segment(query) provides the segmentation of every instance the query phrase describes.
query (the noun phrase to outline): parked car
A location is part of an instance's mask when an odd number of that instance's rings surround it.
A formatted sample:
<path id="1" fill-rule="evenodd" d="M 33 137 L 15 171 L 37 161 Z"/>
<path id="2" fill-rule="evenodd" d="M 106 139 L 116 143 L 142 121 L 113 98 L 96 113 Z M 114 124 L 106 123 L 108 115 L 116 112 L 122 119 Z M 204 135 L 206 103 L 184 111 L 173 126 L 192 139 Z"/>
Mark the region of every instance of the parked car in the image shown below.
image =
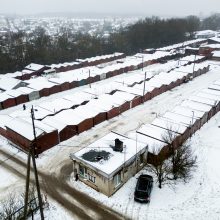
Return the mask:
<path id="1" fill-rule="evenodd" d="M 150 202 L 150 196 L 153 186 L 153 177 L 149 175 L 140 175 L 137 182 L 134 194 L 134 200 L 140 202 Z"/>

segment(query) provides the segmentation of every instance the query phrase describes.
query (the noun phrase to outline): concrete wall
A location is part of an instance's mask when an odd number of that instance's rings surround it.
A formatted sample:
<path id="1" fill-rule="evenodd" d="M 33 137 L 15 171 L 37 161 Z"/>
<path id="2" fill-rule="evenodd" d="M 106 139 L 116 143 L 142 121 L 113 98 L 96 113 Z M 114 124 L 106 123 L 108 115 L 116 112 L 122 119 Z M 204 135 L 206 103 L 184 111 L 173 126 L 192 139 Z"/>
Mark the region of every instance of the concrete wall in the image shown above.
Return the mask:
<path id="1" fill-rule="evenodd" d="M 145 166 L 147 161 L 147 152 L 145 149 L 139 154 L 137 154 L 137 161 L 135 157 L 134 159 L 124 166 L 122 165 L 119 169 L 119 170 L 115 175 L 120 172 L 121 176 L 121 183 L 115 187 L 114 182 L 114 176 L 108 178 L 102 175 L 99 171 L 99 170 L 92 169 L 85 164 L 82 163 L 78 161 L 74 161 L 73 163 L 73 167 L 74 173 L 78 173 L 79 175 L 79 179 L 83 182 L 99 192 L 103 193 L 107 196 L 111 196 L 113 194 L 119 189 L 133 176 Z M 85 176 L 80 175 L 79 169 L 79 165 L 86 168 L 87 175 Z M 91 176 L 95 177 L 95 183 L 90 180 L 89 181 L 89 176 Z M 140 162 L 140 155 L 142 154 L 143 156 L 143 163 Z"/>

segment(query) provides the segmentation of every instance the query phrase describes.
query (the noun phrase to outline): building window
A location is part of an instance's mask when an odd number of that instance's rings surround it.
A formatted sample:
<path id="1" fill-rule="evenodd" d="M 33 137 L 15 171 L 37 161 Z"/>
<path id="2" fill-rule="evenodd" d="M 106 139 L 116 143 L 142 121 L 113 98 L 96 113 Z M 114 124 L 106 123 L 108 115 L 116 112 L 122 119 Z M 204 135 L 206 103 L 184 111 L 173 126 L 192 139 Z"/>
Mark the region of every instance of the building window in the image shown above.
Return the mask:
<path id="1" fill-rule="evenodd" d="M 80 165 L 79 166 L 79 174 L 84 177 L 85 177 L 88 175 L 86 174 L 87 172 L 86 168 Z"/>
<path id="2" fill-rule="evenodd" d="M 116 187 L 121 184 L 121 172 L 117 173 L 113 178 L 115 188 Z"/>
<path id="3" fill-rule="evenodd" d="M 88 175 L 89 182 L 90 181 L 94 183 L 95 183 L 95 179 L 97 179 L 95 177 L 89 174 Z"/>

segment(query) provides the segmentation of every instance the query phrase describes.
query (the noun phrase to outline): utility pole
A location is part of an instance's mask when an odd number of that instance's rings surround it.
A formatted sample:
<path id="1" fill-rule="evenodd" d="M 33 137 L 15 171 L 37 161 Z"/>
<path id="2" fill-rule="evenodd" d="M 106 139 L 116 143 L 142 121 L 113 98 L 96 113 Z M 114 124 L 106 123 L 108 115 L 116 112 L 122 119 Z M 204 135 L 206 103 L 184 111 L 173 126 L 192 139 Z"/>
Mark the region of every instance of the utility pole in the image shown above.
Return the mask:
<path id="1" fill-rule="evenodd" d="M 144 100 L 145 90 L 146 77 L 147 72 L 145 72 L 144 83 L 143 94 L 143 98 Z"/>
<path id="2" fill-rule="evenodd" d="M 27 219 L 27 215 L 28 199 L 29 189 L 30 173 L 30 167 L 31 151 L 31 146 L 28 153 L 27 169 L 26 182 L 25 196 L 24 211 L 24 218 L 25 220 Z"/>
<path id="3" fill-rule="evenodd" d="M 90 79 L 90 68 L 89 70 L 89 81 Z M 91 88 L 91 83 L 89 83 L 89 87 Z"/>
<path id="4" fill-rule="evenodd" d="M 31 115 L 33 130 L 34 137 L 34 141 L 32 145 L 30 147 L 28 156 L 27 169 L 26 186 L 25 199 L 24 214 L 24 218 L 25 220 L 27 219 L 27 215 L 28 197 L 29 192 L 30 174 L 30 160 L 32 159 L 33 166 L 35 178 L 35 182 L 37 190 L 38 199 L 39 203 L 41 220 L 44 220 L 43 207 L 42 199 L 40 189 L 39 181 L 38 177 L 38 173 L 35 158 L 37 146 L 37 142 L 35 126 L 34 119 L 35 119 L 34 114 L 34 109 L 32 105 L 31 111 Z"/>
<path id="5" fill-rule="evenodd" d="M 194 74 L 195 65 L 196 57 L 196 53 L 195 55 L 193 68 L 193 72 Z"/>
<path id="6" fill-rule="evenodd" d="M 31 110 L 32 125 L 33 127 L 34 141 L 32 149 L 32 158 L 33 166 L 34 170 L 35 180 L 37 191 L 39 203 L 40 209 L 41 220 L 44 220 L 43 209 L 43 205 L 41 196 L 40 187 L 39 183 L 38 174 L 35 158 L 35 156 L 37 145 L 36 133 L 34 119 L 35 119 L 34 115 L 34 111 L 33 104 Z"/>

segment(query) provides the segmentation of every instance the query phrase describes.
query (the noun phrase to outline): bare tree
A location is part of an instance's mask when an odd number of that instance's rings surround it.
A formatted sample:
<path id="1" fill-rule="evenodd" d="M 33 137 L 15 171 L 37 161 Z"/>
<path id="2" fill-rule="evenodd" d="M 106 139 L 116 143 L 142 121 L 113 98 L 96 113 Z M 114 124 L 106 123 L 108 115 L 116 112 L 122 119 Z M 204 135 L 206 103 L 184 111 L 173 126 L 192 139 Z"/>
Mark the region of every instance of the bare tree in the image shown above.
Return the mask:
<path id="1" fill-rule="evenodd" d="M 159 155 L 159 150 L 155 147 L 153 151 L 153 154 L 156 155 L 152 162 L 152 164 L 148 164 L 147 166 L 147 170 L 155 175 L 157 179 L 159 189 L 163 187 L 161 186 L 169 180 L 170 170 L 170 164 L 169 160 L 165 160 L 163 156 Z"/>
<path id="2" fill-rule="evenodd" d="M 175 149 L 174 142 L 177 137 L 177 133 L 173 132 L 174 128 L 172 125 L 168 125 L 167 123 L 167 130 L 163 136 L 162 138 L 164 142 L 168 144 L 169 150 L 169 154 L 170 158 L 169 159 L 171 163 L 170 166 L 170 173 L 174 174 L 173 175 L 173 179 L 177 179 L 176 176 L 176 171 L 175 154 Z"/>
<path id="3" fill-rule="evenodd" d="M 170 159 L 169 157 L 170 165 L 170 172 L 172 175 L 168 178 L 175 180 L 179 179 L 183 179 L 186 182 L 191 176 L 191 171 L 196 167 L 196 163 L 197 159 L 193 154 L 190 143 L 188 142 L 182 144 L 174 141 L 178 138 L 178 133 L 170 126 L 167 130 L 167 131 L 163 138 L 164 141 L 169 144 L 169 153 Z"/>
<path id="4" fill-rule="evenodd" d="M 0 215 L 1 219 L 15 220 L 13 219 L 15 219 L 12 214 L 17 210 L 19 205 L 19 201 L 16 199 L 16 195 L 11 193 L 10 193 L 8 197 L 3 202 L 2 200 L 0 207 L 1 205 L 1 210 Z"/>
<path id="5" fill-rule="evenodd" d="M 184 143 L 176 149 L 173 153 L 171 162 L 172 168 L 172 172 L 173 178 L 174 180 L 181 179 L 185 182 L 191 178 L 191 174 L 193 170 L 197 167 L 196 162 L 197 164 L 197 157 L 195 156 L 193 156 L 193 154 L 190 143 Z"/>

